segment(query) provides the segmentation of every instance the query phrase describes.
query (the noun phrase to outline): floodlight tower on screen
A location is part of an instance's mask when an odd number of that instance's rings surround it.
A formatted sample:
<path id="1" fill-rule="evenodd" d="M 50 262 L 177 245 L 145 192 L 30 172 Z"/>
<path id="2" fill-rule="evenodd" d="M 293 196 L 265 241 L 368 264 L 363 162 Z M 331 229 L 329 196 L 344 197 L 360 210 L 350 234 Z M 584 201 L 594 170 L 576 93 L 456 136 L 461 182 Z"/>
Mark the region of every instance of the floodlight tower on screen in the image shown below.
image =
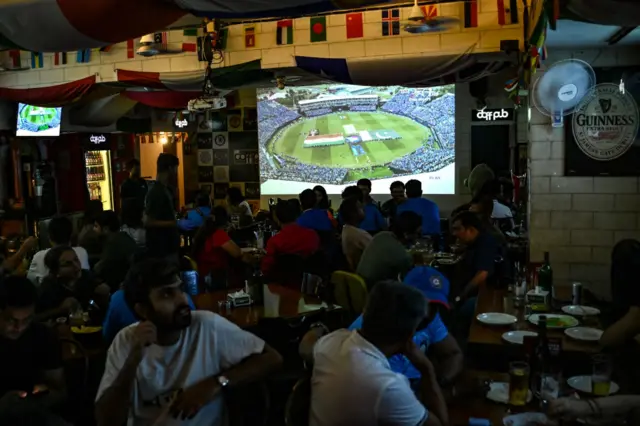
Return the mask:
<path id="1" fill-rule="evenodd" d="M 455 194 L 455 85 L 416 89 L 397 86 L 370 87 L 339 84 L 304 87 L 288 87 L 284 90 L 272 89 L 257 89 L 258 105 L 261 195 L 286 195 L 297 194 L 316 185 L 323 185 L 329 194 L 340 194 L 345 187 L 365 178 L 372 180 L 372 194 L 388 194 L 390 184 L 394 181 L 421 180 L 424 194 Z"/>

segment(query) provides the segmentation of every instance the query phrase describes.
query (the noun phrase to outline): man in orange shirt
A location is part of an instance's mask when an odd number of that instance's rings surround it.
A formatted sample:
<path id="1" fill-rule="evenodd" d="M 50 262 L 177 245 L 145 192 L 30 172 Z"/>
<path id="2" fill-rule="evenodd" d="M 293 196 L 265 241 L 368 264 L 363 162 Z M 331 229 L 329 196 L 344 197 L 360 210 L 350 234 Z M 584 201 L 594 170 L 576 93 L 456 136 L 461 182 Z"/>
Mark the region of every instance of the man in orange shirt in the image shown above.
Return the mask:
<path id="1" fill-rule="evenodd" d="M 284 200 L 279 202 L 276 208 L 276 216 L 281 225 L 281 229 L 279 233 L 269 239 L 266 248 L 266 254 L 262 261 L 261 268 L 264 275 L 268 276 L 273 273 L 276 265 L 277 256 L 282 255 L 297 255 L 303 258 L 307 258 L 319 250 L 320 244 L 320 240 L 318 234 L 314 230 L 300 226 L 296 222 L 296 211 L 290 202 Z"/>

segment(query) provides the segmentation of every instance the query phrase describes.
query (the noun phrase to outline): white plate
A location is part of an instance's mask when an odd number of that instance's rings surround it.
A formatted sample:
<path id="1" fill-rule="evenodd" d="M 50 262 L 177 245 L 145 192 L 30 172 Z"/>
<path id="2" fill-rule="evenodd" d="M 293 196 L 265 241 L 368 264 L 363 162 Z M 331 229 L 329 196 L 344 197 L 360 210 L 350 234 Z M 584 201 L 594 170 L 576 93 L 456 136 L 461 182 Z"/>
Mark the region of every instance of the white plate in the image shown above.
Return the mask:
<path id="1" fill-rule="evenodd" d="M 570 337 L 577 340 L 595 342 L 599 341 L 604 331 L 589 327 L 573 327 L 564 330 L 565 334 Z"/>
<path id="2" fill-rule="evenodd" d="M 584 393 L 591 394 L 592 387 L 591 382 L 591 376 L 584 375 L 582 376 L 576 376 L 572 377 L 567 380 L 567 384 L 573 388 Z M 619 390 L 619 385 L 612 381 L 610 389 L 610 395 L 616 394 Z"/>
<path id="3" fill-rule="evenodd" d="M 538 333 L 532 331 L 522 330 L 515 331 L 510 331 L 503 334 L 502 338 L 509 343 L 523 345 L 524 336 L 532 336 L 534 337 L 538 335 Z"/>
<path id="4" fill-rule="evenodd" d="M 547 317 L 547 329 L 562 329 L 572 327 L 579 325 L 579 321 L 575 318 L 571 316 L 567 315 L 557 314 L 534 314 L 529 316 L 528 320 L 534 325 L 538 325 L 539 316 L 544 315 Z M 553 318 L 562 319 L 565 323 L 565 325 L 559 326 L 553 326 L 549 325 L 549 319 Z"/>
<path id="5" fill-rule="evenodd" d="M 596 308 L 588 306 L 580 305 L 571 305 L 567 306 L 563 306 L 562 311 L 567 314 L 579 316 L 585 316 L 598 315 L 600 314 L 600 310 Z"/>
<path id="6" fill-rule="evenodd" d="M 517 318 L 513 316 L 503 313 L 499 313 L 491 312 L 489 313 L 482 313 L 477 316 L 477 320 L 482 323 L 489 325 L 509 325 L 513 324 L 517 322 Z"/>
<path id="7" fill-rule="evenodd" d="M 509 383 L 501 382 L 492 382 L 490 385 L 490 390 L 486 393 L 486 398 L 492 401 L 500 403 L 508 404 L 509 400 Z M 527 403 L 531 402 L 532 396 L 531 391 L 528 391 L 527 398 Z"/>

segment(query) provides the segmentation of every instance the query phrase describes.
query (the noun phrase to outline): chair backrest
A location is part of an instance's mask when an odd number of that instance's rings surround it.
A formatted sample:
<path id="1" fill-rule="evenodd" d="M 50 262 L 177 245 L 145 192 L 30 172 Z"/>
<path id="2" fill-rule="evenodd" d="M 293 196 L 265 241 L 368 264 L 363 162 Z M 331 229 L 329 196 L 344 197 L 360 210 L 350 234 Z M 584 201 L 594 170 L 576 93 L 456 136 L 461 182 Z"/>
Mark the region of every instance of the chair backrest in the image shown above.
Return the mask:
<path id="1" fill-rule="evenodd" d="M 298 380 L 294 387 L 287 401 L 285 412 L 285 426 L 307 426 L 309 422 L 309 417 L 311 397 L 311 381 L 309 376 L 306 376 Z"/>
<path id="2" fill-rule="evenodd" d="M 331 275 L 331 280 L 334 290 L 334 296 L 336 303 L 354 314 L 361 314 L 364 308 L 368 294 L 366 283 L 360 276 L 346 271 L 336 271 Z"/>

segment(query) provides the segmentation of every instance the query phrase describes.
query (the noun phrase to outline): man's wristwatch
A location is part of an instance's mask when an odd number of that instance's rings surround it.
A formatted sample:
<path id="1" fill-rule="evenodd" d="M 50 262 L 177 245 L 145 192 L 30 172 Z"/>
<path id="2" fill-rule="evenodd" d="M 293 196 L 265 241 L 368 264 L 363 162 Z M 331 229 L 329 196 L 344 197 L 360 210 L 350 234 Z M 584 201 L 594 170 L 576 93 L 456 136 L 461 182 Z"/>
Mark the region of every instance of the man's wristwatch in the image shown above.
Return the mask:
<path id="1" fill-rule="evenodd" d="M 221 389 L 225 389 L 229 385 L 230 381 L 229 380 L 226 376 L 222 375 L 221 375 L 217 377 L 218 384 L 220 385 Z"/>

